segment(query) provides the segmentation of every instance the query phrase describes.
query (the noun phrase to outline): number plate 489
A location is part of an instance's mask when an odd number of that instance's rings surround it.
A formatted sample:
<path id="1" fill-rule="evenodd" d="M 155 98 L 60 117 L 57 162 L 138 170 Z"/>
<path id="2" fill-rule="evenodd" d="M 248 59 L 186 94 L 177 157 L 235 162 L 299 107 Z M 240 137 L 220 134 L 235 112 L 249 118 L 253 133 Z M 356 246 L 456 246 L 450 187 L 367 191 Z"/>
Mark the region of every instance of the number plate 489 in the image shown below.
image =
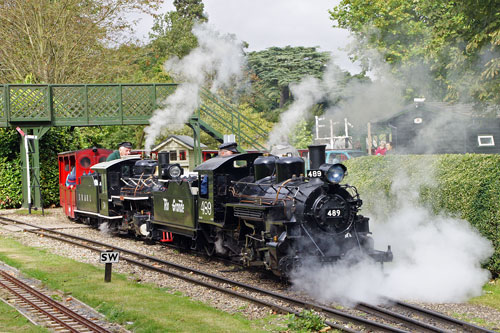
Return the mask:
<path id="1" fill-rule="evenodd" d="M 323 176 L 323 172 L 320 170 L 309 170 L 307 174 L 308 177 L 311 178 L 319 178 Z"/>
<path id="2" fill-rule="evenodd" d="M 337 217 L 341 217 L 342 215 L 342 211 L 339 209 L 328 209 L 326 212 L 327 217 L 335 218 Z"/>

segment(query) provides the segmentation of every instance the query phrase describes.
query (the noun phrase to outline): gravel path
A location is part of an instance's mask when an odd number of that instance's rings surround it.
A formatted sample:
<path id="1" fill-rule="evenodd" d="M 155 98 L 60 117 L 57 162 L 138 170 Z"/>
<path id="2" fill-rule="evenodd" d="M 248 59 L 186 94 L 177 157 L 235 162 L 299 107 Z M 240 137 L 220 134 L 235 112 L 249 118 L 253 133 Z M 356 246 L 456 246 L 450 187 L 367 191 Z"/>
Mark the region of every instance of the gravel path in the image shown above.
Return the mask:
<path id="1" fill-rule="evenodd" d="M 108 243 L 135 251 L 151 255 L 183 265 L 188 266 L 242 282 L 258 281 L 260 287 L 291 295 L 295 292 L 273 279 L 265 278 L 262 273 L 242 270 L 235 266 L 229 266 L 217 261 L 182 253 L 176 250 L 160 245 L 145 245 L 144 243 L 126 238 L 112 237 L 107 233 L 92 229 L 80 224 L 75 224 L 66 218 L 61 208 L 48 209 L 48 215 L 44 216 L 34 215 L 29 216 L 13 215 L 14 210 L 6 210 L 0 211 L 0 215 L 17 219 L 47 227 L 59 227 L 62 231 L 83 237 Z M 227 295 L 174 278 L 133 266 L 122 261 L 118 264 L 113 265 L 113 270 L 121 273 L 128 274 L 129 278 L 141 283 L 154 283 L 161 287 L 167 287 L 173 292 L 179 292 L 194 299 L 198 300 L 230 313 L 240 313 L 250 319 L 261 318 L 270 314 L 270 310 Z M 75 260 L 96 265 L 103 265 L 98 262 L 98 254 L 94 252 L 42 237 L 34 237 L 33 234 L 11 231 L 0 227 L 0 235 L 16 238 L 26 245 L 46 248 L 51 252 L 59 255 L 69 257 Z M 500 312 L 488 307 L 464 303 L 448 303 L 444 304 L 426 303 L 414 303 L 420 306 L 460 318 L 464 320 L 478 319 L 483 322 L 497 324 L 494 329 L 500 332 Z"/>

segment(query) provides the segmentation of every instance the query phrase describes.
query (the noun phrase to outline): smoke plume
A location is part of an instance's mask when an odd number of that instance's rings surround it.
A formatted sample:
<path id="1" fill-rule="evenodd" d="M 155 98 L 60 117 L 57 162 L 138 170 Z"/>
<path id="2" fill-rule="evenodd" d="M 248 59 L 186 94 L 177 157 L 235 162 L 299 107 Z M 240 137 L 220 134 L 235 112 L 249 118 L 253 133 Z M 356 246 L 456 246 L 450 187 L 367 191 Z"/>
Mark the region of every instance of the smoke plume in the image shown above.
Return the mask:
<path id="1" fill-rule="evenodd" d="M 319 102 L 328 100 L 334 93 L 339 93 L 338 87 L 342 74 L 340 68 L 330 61 L 321 80 L 314 77 L 308 76 L 304 77 L 300 82 L 290 84 L 290 90 L 294 100 L 287 110 L 280 115 L 279 122 L 273 128 L 269 136 L 268 142 L 268 146 L 272 147 L 276 145 L 289 145 L 289 139 L 291 134 L 295 129 L 301 120 L 307 120 L 311 115 L 311 108 Z"/>
<path id="2" fill-rule="evenodd" d="M 233 88 L 241 83 L 245 61 L 242 45 L 233 35 L 222 35 L 213 29 L 207 24 L 198 24 L 193 29 L 193 33 L 197 37 L 199 46 L 191 51 L 188 55 L 181 59 L 174 57 L 165 63 L 165 69 L 180 83 L 174 92 L 162 103 L 163 108 L 155 111 L 150 119 L 150 125 L 145 128 L 146 137 L 145 147 L 148 152 L 154 144 L 157 137 L 166 129 L 178 129 L 188 122 L 191 115 L 200 105 L 200 91 L 204 86 L 208 86 L 212 92 L 229 87 Z"/>
<path id="3" fill-rule="evenodd" d="M 384 268 L 367 258 L 357 258 L 358 262 L 353 265 L 351 260 L 345 260 L 329 266 L 320 266 L 312 264 L 301 268 L 293 277 L 295 287 L 325 301 L 338 301 L 348 304 L 359 302 L 379 303 L 386 297 L 409 300 L 436 302 L 459 302 L 481 294 L 483 284 L 488 281 L 489 272 L 481 268 L 481 264 L 493 253 L 491 243 L 480 235 L 467 221 L 442 214 L 437 216 L 427 208 L 418 203 L 418 189 L 423 183 L 432 184 L 432 169 L 423 167 L 421 171 L 422 184 L 411 183 L 406 172 L 401 172 L 395 176 L 391 190 L 394 200 L 389 203 L 381 194 L 375 194 L 371 197 L 363 197 L 364 202 L 370 202 L 372 207 L 366 215 L 371 217 L 370 221 L 376 249 L 385 250 L 387 245 L 391 245 L 394 256 L 393 262 L 384 264 Z"/>

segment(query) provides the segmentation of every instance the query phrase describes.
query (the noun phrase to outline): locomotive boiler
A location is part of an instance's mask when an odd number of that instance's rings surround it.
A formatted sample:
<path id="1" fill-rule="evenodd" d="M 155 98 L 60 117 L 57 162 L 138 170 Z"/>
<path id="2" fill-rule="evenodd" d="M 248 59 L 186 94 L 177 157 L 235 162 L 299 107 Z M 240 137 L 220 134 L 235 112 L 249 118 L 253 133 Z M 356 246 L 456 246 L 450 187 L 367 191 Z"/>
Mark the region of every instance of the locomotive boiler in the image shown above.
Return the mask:
<path id="1" fill-rule="evenodd" d="M 167 153 L 158 153 L 158 160 L 140 160 L 126 159 L 100 163 L 93 166 L 94 174 L 83 176 L 80 184 L 76 186 L 77 208 L 75 212 L 75 219 L 88 223 L 98 224 L 106 222 L 112 229 L 122 233 L 132 233 L 139 237 L 153 241 L 174 242 L 192 249 L 203 250 L 209 255 L 222 256 L 249 266 L 262 266 L 280 276 L 287 276 L 296 268 L 307 262 L 316 261 L 325 263 L 339 260 L 356 251 L 383 263 L 393 260 L 390 246 L 387 251 L 375 251 L 369 228 L 369 219 L 359 214 L 362 202 L 355 187 L 341 183 L 347 171 L 343 164 L 325 164 L 325 145 L 310 146 L 310 168 L 306 175 L 303 160 L 297 157 L 280 157 L 258 153 L 246 153 L 210 159 L 195 168 L 196 175 L 183 176 L 179 165 L 169 163 Z M 78 205 L 79 193 L 84 191 L 86 202 Z"/>

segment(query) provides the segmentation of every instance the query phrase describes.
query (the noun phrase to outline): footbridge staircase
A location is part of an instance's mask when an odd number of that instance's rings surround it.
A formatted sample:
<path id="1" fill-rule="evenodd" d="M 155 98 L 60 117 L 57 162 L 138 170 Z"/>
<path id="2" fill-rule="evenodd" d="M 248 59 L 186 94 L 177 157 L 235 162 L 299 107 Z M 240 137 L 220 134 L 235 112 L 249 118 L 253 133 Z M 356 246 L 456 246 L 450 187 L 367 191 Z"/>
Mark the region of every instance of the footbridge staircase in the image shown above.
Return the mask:
<path id="1" fill-rule="evenodd" d="M 31 201 L 35 207 L 42 207 L 38 191 L 30 191 L 35 185 L 32 180 L 39 179 L 39 147 L 38 142 L 51 126 L 94 126 L 117 125 L 148 125 L 151 116 L 155 110 L 160 109 L 166 99 L 175 91 L 177 84 L 82 84 L 66 85 L 56 84 L 42 85 L 6 84 L 0 86 L 0 127 L 19 128 L 19 132 L 25 134 L 26 146 L 22 141 L 20 150 L 23 167 L 23 190 L 24 206 L 27 207 Z M 219 142 L 223 142 L 223 134 L 234 134 L 240 147 L 255 150 L 266 150 L 265 144 L 268 134 L 231 104 L 207 90 L 202 90 L 200 107 L 189 118 L 188 125 L 192 128 L 195 145 L 195 164 L 201 163 L 200 135 L 202 130 Z M 33 193 L 33 200 L 26 198 L 29 192 Z"/>

